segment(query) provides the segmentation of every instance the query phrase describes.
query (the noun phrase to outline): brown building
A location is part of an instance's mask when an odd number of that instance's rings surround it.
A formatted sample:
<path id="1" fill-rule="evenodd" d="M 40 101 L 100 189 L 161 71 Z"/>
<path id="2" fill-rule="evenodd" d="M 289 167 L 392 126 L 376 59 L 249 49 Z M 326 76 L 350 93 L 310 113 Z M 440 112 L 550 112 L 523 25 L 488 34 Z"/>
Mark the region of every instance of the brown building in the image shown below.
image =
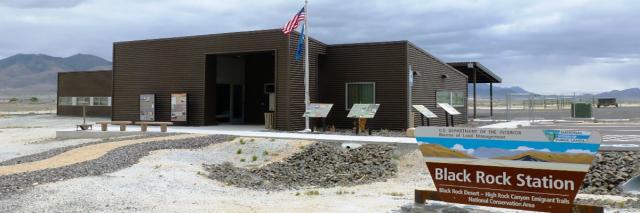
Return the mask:
<path id="1" fill-rule="evenodd" d="M 282 130 L 299 130 L 304 128 L 304 77 L 303 63 L 294 59 L 298 34 L 294 33 L 288 38 L 279 29 L 121 42 L 114 43 L 112 120 L 123 120 L 138 121 L 142 118 L 163 121 L 170 121 L 176 99 L 172 94 L 187 93 L 186 113 L 187 117 L 185 125 L 215 125 L 221 123 L 259 124 L 264 122 L 263 112 L 275 111 L 275 128 Z M 342 128 L 351 127 L 353 120 L 346 117 L 351 103 L 377 103 L 381 105 L 376 117 L 369 121 L 371 129 L 404 129 L 410 126 L 411 104 L 423 104 L 441 117 L 431 121 L 437 125 L 444 125 L 444 111 L 436 106 L 436 100 L 452 103 L 463 115 L 456 117 L 456 123 L 466 123 L 467 76 L 407 41 L 329 45 L 310 38 L 310 95 L 312 103 L 334 103 L 326 123 Z M 141 107 L 154 106 L 150 113 L 152 117 L 141 117 Z M 409 73 L 413 73 L 413 87 L 409 88 Z M 141 95 L 152 98 L 152 104 L 146 104 L 150 98 L 141 99 Z"/>
<path id="2" fill-rule="evenodd" d="M 68 116 L 82 116 L 82 105 L 86 106 L 86 116 L 111 117 L 112 72 L 110 69 L 104 71 L 67 72 L 62 72 L 58 73 L 57 104 L 57 115 Z"/>

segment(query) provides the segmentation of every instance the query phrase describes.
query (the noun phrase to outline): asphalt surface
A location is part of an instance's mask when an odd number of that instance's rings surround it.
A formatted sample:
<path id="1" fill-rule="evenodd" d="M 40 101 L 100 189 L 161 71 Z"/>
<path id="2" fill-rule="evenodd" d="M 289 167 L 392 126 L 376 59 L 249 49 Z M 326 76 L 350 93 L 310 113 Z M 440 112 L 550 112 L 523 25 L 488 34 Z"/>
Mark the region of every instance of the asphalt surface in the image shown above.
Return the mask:
<path id="1" fill-rule="evenodd" d="M 620 123 L 565 123 L 543 124 L 536 124 L 525 128 L 547 129 L 570 130 L 581 130 L 598 131 L 602 136 L 602 142 L 600 150 L 603 151 L 640 151 L 640 122 L 622 122 Z"/>
<path id="2" fill-rule="evenodd" d="M 517 120 L 529 120 L 533 118 L 538 120 L 543 119 L 571 119 L 571 113 L 570 109 L 556 110 L 558 109 L 535 109 L 532 114 L 527 110 L 514 108 L 510 112 L 510 119 Z M 602 108 L 593 108 L 593 117 L 597 119 L 640 119 L 640 107 L 621 107 L 617 108 L 613 107 Z M 503 109 L 494 109 L 493 119 L 502 120 L 507 119 L 507 111 Z M 477 109 L 476 116 L 478 118 L 490 118 L 490 111 L 487 109 Z M 471 107 L 468 111 L 469 118 L 473 118 L 473 110 Z"/>

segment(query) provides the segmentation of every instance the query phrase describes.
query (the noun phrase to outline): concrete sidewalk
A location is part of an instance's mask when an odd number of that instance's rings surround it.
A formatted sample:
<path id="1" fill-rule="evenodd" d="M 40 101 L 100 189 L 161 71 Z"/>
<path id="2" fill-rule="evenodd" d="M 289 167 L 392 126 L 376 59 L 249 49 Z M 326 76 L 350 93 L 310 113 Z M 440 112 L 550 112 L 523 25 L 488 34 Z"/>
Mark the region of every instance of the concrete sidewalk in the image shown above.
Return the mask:
<path id="1" fill-rule="evenodd" d="M 201 134 L 216 135 L 214 134 L 248 137 L 278 138 L 285 139 L 320 140 L 347 142 L 376 143 L 417 144 L 415 138 L 405 137 L 395 137 L 375 136 L 361 135 L 363 136 L 327 134 L 305 133 L 266 131 L 263 126 L 251 125 L 219 125 L 217 126 L 203 126 L 199 127 L 173 126 L 168 126 L 168 133 L 182 133 Z M 108 125 L 108 132 L 101 132 L 99 126 L 94 126 L 94 130 L 85 131 L 75 131 L 75 129 L 58 130 L 58 135 L 63 134 L 74 134 L 76 132 L 80 135 L 103 134 L 113 135 L 119 133 L 119 126 L 115 125 Z M 140 133 L 140 127 L 136 125 L 129 125 L 126 132 L 120 132 L 124 135 Z M 148 133 L 160 133 L 160 128 L 155 126 L 148 126 Z"/>

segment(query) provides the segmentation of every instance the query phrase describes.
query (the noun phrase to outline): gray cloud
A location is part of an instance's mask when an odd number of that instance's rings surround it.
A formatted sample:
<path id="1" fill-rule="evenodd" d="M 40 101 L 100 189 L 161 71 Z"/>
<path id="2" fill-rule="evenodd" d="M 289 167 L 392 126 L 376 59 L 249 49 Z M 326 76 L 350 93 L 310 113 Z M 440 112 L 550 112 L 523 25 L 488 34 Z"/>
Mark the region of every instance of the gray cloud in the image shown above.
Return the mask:
<path id="1" fill-rule="evenodd" d="M 546 1 L 477 0 L 459 1 L 438 0 L 422 1 L 403 0 L 357 1 L 324 0 L 311 2 L 309 6 L 310 35 L 327 43 L 340 43 L 397 40 L 409 40 L 446 61 L 479 61 L 503 77 L 505 86 L 520 86 L 536 92 L 551 93 L 591 92 L 640 86 L 640 29 L 635 26 L 640 18 L 640 5 L 631 0 L 609 1 L 584 0 Z M 5 57 L 18 53 L 44 53 L 59 56 L 68 56 L 79 52 L 95 54 L 111 60 L 112 42 L 117 41 L 274 28 L 280 28 L 303 4 L 285 0 L 263 1 L 208 1 L 188 0 L 180 1 L 166 0 L 144 1 L 116 0 L 82 1 L 36 1 L 41 2 L 56 2 L 69 7 L 55 10 L 27 10 L 0 6 L 0 55 Z"/>
<path id="2" fill-rule="evenodd" d="M 87 0 L 2 0 L 0 3 L 1 4 L 8 7 L 21 8 L 67 8 L 74 7 Z"/>

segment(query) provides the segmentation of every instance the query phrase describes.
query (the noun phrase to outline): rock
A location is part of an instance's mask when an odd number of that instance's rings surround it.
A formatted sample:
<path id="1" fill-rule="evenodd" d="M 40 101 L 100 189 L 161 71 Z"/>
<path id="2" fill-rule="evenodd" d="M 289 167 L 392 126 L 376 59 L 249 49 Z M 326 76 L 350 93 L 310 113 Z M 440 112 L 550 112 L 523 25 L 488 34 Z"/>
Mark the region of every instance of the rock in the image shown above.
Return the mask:
<path id="1" fill-rule="evenodd" d="M 209 172 L 209 178 L 234 185 L 240 187 L 261 190 L 272 190 L 295 189 L 308 186 L 322 187 L 345 186 L 381 181 L 394 176 L 398 169 L 392 162 L 393 146 L 383 145 L 366 145 L 353 149 L 343 149 L 323 143 L 316 143 L 306 147 L 301 151 L 280 162 L 273 163 L 260 168 L 248 169 L 234 167 L 230 162 L 216 165 L 204 165 L 204 169 Z"/>

